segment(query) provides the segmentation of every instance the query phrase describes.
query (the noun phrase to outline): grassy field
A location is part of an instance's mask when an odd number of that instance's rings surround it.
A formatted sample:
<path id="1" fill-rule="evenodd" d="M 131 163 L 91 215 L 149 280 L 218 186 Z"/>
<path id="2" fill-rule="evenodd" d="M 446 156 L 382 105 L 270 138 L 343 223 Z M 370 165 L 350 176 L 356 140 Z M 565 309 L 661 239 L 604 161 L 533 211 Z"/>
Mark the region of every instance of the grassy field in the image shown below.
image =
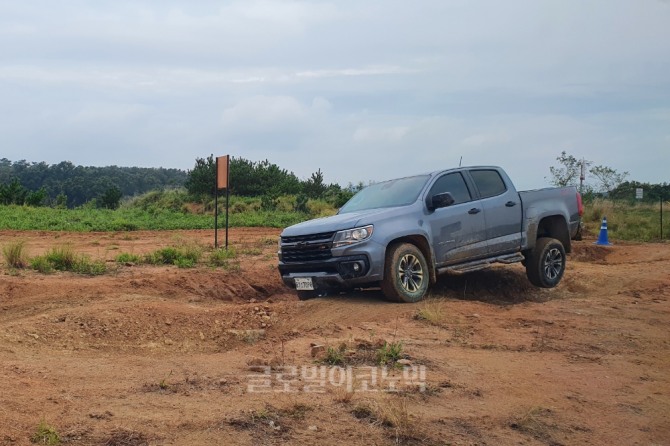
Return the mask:
<path id="1" fill-rule="evenodd" d="M 169 210 L 151 211 L 124 208 L 115 210 L 99 209 L 58 209 L 42 207 L 13 206 L 0 206 L 0 229 L 25 230 L 74 231 L 78 232 L 99 231 L 167 230 L 184 229 L 201 229 L 214 228 L 214 215 L 188 213 Z M 240 213 L 231 213 L 229 217 L 230 227 L 275 227 L 280 228 L 294 224 L 309 218 L 306 214 L 286 211 L 259 211 Z M 219 227 L 225 227 L 225 215 L 219 215 Z"/>
<path id="2" fill-rule="evenodd" d="M 660 203 L 652 204 L 617 202 L 607 200 L 598 199 L 585 203 L 585 213 L 583 217 L 583 222 L 588 233 L 598 236 L 603 216 L 607 217 L 609 238 L 615 240 L 648 241 L 658 241 L 660 237 Z M 670 239 L 670 203 L 666 202 L 663 207 L 663 236 L 664 240 Z"/>
<path id="3" fill-rule="evenodd" d="M 147 204 L 146 200 L 129 203 L 116 210 L 100 209 L 59 209 L 44 207 L 12 206 L 0 206 L 0 229 L 26 230 L 67 231 L 85 232 L 94 231 L 170 230 L 187 229 L 203 229 L 214 228 L 213 203 L 199 204 L 176 202 L 169 205 L 160 201 L 153 201 Z M 653 241 L 660 239 L 660 227 L 659 204 L 633 204 L 600 200 L 585 203 L 584 226 L 589 234 L 598 235 L 602 218 L 606 216 L 608 220 L 609 237 L 614 240 Z M 335 214 L 336 209 L 322 201 L 310 201 L 308 213 L 292 211 L 292 197 L 280 197 L 274 205 L 274 210 L 263 210 L 260 199 L 246 199 L 236 198 L 231 201 L 229 217 L 231 227 L 269 227 L 282 228 L 312 218 Z M 670 238 L 670 202 L 664 206 L 664 239 Z M 219 228 L 225 225 L 224 213 L 219 214 Z"/>

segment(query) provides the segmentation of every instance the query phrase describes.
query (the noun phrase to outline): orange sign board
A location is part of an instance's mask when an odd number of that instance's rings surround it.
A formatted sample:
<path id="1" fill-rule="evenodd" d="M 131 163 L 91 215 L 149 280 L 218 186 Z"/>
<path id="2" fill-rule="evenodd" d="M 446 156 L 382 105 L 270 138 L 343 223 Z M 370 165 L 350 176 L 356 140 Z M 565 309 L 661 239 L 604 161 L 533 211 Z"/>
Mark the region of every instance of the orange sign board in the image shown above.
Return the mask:
<path id="1" fill-rule="evenodd" d="M 229 186 L 229 155 L 217 157 L 217 189 L 227 189 Z"/>

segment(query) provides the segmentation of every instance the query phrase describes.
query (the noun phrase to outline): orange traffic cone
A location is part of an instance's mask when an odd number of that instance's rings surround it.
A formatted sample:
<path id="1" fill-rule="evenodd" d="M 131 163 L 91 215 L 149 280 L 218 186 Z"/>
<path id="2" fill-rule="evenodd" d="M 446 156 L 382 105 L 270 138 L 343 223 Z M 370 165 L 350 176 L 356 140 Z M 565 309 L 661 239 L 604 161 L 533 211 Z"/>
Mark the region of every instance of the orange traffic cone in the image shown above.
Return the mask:
<path id="1" fill-rule="evenodd" d="M 611 245 L 608 240 L 608 236 L 607 221 L 606 216 L 604 216 L 601 225 L 600 233 L 598 239 L 595 243 L 597 245 Z"/>

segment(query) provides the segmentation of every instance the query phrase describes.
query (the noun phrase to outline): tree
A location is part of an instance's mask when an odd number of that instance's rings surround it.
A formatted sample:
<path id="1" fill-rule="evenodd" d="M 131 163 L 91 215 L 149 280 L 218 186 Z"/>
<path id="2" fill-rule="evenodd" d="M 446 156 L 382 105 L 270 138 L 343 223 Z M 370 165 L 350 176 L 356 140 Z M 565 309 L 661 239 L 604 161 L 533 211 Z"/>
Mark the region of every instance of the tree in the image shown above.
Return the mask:
<path id="1" fill-rule="evenodd" d="M 112 186 L 107 189 L 100 197 L 97 202 L 102 207 L 109 209 L 117 209 L 120 204 L 120 200 L 123 194 L 119 188 L 115 186 Z"/>
<path id="2" fill-rule="evenodd" d="M 47 197 L 46 188 L 42 187 L 37 190 L 28 193 L 25 199 L 25 204 L 29 206 L 38 207 L 43 205 Z"/>
<path id="3" fill-rule="evenodd" d="M 23 187 L 20 183 L 18 179 L 14 178 L 9 185 L 0 185 L 0 204 L 9 205 L 11 204 L 22 205 L 25 203 L 26 196 L 28 195 L 29 191 Z"/>
<path id="4" fill-rule="evenodd" d="M 598 165 L 590 169 L 590 173 L 594 175 L 600 184 L 600 188 L 599 192 L 608 194 L 624 182 L 629 174 L 628 172 L 618 172 L 610 167 Z"/>
<path id="5" fill-rule="evenodd" d="M 294 173 L 281 168 L 275 164 L 266 160 L 258 162 L 253 162 L 240 157 L 232 157 L 230 164 L 230 182 L 231 192 L 236 195 L 245 196 L 262 196 L 267 194 L 276 195 L 290 195 L 297 194 L 302 191 L 302 186 L 301 182 Z"/>
<path id="6" fill-rule="evenodd" d="M 216 165 L 212 154 L 205 159 L 201 158 L 196 158 L 196 162 L 194 168 L 188 171 L 185 186 L 189 193 L 195 196 L 200 196 L 207 195 L 214 196 L 216 187 L 215 182 Z"/>
<path id="7" fill-rule="evenodd" d="M 322 198 L 323 195 L 327 188 L 327 187 L 324 183 L 324 178 L 323 174 L 319 168 L 316 172 L 312 173 L 311 177 L 305 182 L 303 188 L 307 196 L 311 198 Z"/>
<path id="8" fill-rule="evenodd" d="M 572 155 L 567 154 L 565 151 L 562 151 L 560 156 L 556 158 L 560 165 L 559 167 L 553 166 L 550 167 L 551 178 L 550 180 L 551 184 L 557 187 L 563 187 L 571 185 L 575 186 L 578 184 L 579 176 L 581 171 L 582 163 L 587 167 L 593 163 L 590 161 L 578 160 Z"/>
<path id="9" fill-rule="evenodd" d="M 300 193 L 295 197 L 294 211 L 298 212 L 307 213 L 309 212 L 309 209 L 307 205 L 308 201 L 308 198 L 306 194 Z"/>
<path id="10" fill-rule="evenodd" d="M 57 195 L 56 200 L 56 208 L 64 209 L 67 208 L 67 197 L 68 196 L 63 193 L 61 193 Z"/>

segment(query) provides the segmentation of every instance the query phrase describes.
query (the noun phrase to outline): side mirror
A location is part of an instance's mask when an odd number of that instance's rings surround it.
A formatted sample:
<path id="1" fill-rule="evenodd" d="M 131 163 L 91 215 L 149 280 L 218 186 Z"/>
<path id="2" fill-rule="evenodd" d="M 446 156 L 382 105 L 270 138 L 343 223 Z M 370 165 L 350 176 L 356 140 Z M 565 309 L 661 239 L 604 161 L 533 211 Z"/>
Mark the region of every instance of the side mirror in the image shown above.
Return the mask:
<path id="1" fill-rule="evenodd" d="M 455 200 L 453 196 L 450 192 L 444 192 L 430 197 L 429 209 L 434 210 L 436 209 L 450 206 L 454 204 Z"/>

